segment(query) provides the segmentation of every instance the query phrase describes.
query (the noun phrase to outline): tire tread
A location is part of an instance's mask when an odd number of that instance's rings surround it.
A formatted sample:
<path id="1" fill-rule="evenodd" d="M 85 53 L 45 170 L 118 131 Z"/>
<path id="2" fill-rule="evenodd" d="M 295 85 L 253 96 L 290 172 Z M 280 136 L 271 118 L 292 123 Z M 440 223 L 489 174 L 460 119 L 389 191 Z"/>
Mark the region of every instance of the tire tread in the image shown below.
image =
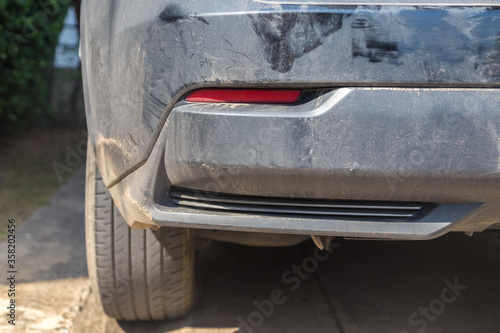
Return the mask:
<path id="1" fill-rule="evenodd" d="M 87 167 L 86 221 L 87 252 L 89 271 L 93 287 L 106 313 L 111 317 L 122 320 L 161 320 L 177 318 L 186 314 L 191 309 L 194 299 L 194 243 L 189 229 L 164 228 L 154 231 L 150 229 L 140 230 L 130 228 L 121 215 L 101 177 L 89 143 Z"/>

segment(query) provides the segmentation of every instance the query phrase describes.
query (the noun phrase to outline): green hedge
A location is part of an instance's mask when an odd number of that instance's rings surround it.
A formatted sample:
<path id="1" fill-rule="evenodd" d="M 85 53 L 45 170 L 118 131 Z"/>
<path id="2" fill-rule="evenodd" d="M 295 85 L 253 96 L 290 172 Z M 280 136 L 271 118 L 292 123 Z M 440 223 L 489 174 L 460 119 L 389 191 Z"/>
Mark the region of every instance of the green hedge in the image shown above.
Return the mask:
<path id="1" fill-rule="evenodd" d="M 50 90 L 50 74 L 55 50 L 58 40 L 58 36 L 63 27 L 65 16 L 71 0 L 0 0 L 0 127 L 4 129 L 30 126 L 36 123 L 45 123 L 52 113 L 49 106 Z"/>

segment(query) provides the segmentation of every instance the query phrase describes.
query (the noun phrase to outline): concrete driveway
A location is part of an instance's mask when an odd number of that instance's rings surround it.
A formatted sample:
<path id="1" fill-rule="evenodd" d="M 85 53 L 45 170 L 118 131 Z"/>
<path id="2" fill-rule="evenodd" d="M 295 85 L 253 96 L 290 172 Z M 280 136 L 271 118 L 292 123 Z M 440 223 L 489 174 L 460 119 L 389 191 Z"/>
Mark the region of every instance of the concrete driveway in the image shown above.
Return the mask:
<path id="1" fill-rule="evenodd" d="M 242 332 L 338 332 L 342 333 L 365 332 L 430 332 L 470 333 L 475 332 L 500 332 L 500 232 L 489 232 L 468 237 L 463 234 L 452 234 L 436 240 L 424 242 L 386 242 L 339 240 L 333 253 L 314 260 L 314 247 L 311 243 L 289 248 L 254 248 L 214 242 L 199 254 L 199 269 L 202 280 L 202 295 L 192 315 L 174 322 L 135 323 L 119 322 L 108 318 L 101 313 L 88 282 L 85 259 L 84 228 L 84 171 L 83 169 L 53 197 L 50 204 L 36 211 L 17 231 L 17 260 L 18 268 L 16 291 L 17 316 L 15 329 L 5 318 L 0 321 L 0 331 L 35 332 L 237 332 L 240 325 Z M 10 286 L 0 285 L 0 304 L 8 305 L 7 290 Z M 6 242 L 0 245 L 3 267 L 6 267 Z"/>

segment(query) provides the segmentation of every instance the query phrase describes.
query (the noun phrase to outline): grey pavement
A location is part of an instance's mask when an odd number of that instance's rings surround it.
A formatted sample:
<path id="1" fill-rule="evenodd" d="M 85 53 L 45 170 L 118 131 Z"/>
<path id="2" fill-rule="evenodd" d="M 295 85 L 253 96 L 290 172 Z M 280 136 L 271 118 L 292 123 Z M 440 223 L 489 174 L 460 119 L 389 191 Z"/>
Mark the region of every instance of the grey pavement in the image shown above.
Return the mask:
<path id="1" fill-rule="evenodd" d="M 19 282 L 28 282 L 66 278 L 88 277 L 86 266 L 84 212 L 85 172 L 84 168 L 80 168 L 69 182 L 63 186 L 51 199 L 49 204 L 38 209 L 18 228 L 16 238 L 18 272 Z M 4 253 L 5 241 L 0 247 L 0 253 Z"/>
<path id="2" fill-rule="evenodd" d="M 255 248 L 215 242 L 199 253 L 199 273 L 201 277 L 202 296 L 191 314 L 185 318 L 170 322 L 135 323 L 119 322 L 107 318 L 99 311 L 92 293 L 73 318 L 73 332 L 235 332 L 239 324 L 245 326 L 240 332 L 338 332 L 343 333 L 366 332 L 400 333 L 405 332 L 453 333 L 500 332 L 500 232 L 487 232 L 469 237 L 463 234 L 452 234 L 433 241 L 417 242 L 389 242 L 337 240 L 339 245 L 328 259 L 322 262 L 314 260 L 314 246 L 310 243 L 288 248 Z M 28 283 L 53 281 L 63 284 L 66 279 L 88 285 L 85 258 L 84 227 L 84 170 L 80 171 L 55 195 L 50 204 L 36 211 L 19 229 L 19 278 Z M 279 304 L 269 307 L 273 292 L 280 291 Z M 293 272 L 295 266 L 304 267 L 299 271 Z M 5 244 L 1 244 L 0 250 L 5 252 Z"/>

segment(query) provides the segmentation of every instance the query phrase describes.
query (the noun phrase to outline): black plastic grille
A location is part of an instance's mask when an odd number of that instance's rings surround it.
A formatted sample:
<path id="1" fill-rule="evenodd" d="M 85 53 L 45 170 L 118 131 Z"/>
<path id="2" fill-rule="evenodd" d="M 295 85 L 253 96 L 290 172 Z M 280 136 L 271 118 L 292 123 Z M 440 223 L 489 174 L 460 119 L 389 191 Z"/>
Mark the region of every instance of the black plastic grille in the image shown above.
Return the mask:
<path id="1" fill-rule="evenodd" d="M 190 208 L 203 209 L 244 213 L 269 214 L 287 214 L 326 217 L 341 217 L 348 218 L 377 220 L 392 219 L 412 219 L 424 209 L 424 205 L 415 203 L 397 202 L 359 201 L 333 200 L 318 200 L 287 198 L 275 198 L 252 196 L 241 196 L 181 189 L 179 188 L 172 188 L 171 195 L 172 202 L 177 205 Z"/>

